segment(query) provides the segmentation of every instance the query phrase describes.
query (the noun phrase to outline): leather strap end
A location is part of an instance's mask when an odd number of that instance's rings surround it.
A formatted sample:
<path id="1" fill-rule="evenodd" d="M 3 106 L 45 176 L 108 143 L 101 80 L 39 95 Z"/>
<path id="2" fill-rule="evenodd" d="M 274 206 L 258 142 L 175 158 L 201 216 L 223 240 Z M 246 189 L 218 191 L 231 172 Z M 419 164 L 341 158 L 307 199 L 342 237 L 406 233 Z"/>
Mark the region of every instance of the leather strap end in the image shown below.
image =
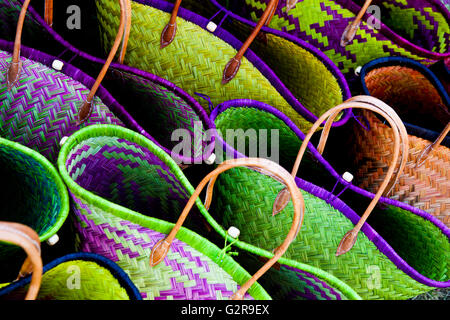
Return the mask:
<path id="1" fill-rule="evenodd" d="M 92 102 L 84 101 L 83 104 L 79 110 L 79 113 L 78 113 L 76 125 L 80 125 L 86 121 L 90 116 L 92 112 Z"/>
<path id="2" fill-rule="evenodd" d="M 339 256 L 346 253 L 351 250 L 357 240 L 358 232 L 356 232 L 352 229 L 346 233 L 342 239 L 339 244 L 336 252 L 336 256 Z"/>
<path id="3" fill-rule="evenodd" d="M 11 62 L 8 69 L 7 76 L 7 91 L 11 91 L 18 81 L 20 74 L 22 70 L 22 62 L 20 59 L 18 63 Z"/>
<path id="4" fill-rule="evenodd" d="M 150 260 L 149 262 L 151 267 L 153 267 L 157 265 L 164 260 L 170 248 L 171 244 L 171 243 L 166 240 L 166 238 L 164 238 L 157 242 L 155 246 L 152 249 L 150 256 Z"/>
<path id="5" fill-rule="evenodd" d="M 17 281 L 32 274 L 33 270 L 33 265 L 30 258 L 28 257 L 27 257 L 23 264 L 21 268 L 18 276 L 16 280 Z"/>
<path id="6" fill-rule="evenodd" d="M 289 202 L 291 198 L 290 193 L 287 188 L 283 188 L 278 194 L 275 200 L 273 205 L 273 209 L 272 216 L 274 216 L 280 212 L 286 207 Z"/>
<path id="7" fill-rule="evenodd" d="M 356 33 L 359 28 L 360 23 L 357 23 L 355 26 L 352 21 L 348 26 L 347 26 L 342 35 L 340 44 L 343 48 L 344 47 L 353 41 L 354 37 L 355 37 Z"/>
<path id="8" fill-rule="evenodd" d="M 226 65 L 223 73 L 222 84 L 226 84 L 232 80 L 235 76 L 237 73 L 239 69 L 241 64 L 241 60 L 240 59 L 236 59 L 236 57 L 233 57 Z"/>
<path id="9" fill-rule="evenodd" d="M 177 28 L 177 24 L 176 23 L 172 24 L 168 23 L 164 28 L 161 35 L 160 46 L 161 50 L 171 44 L 175 37 Z"/>

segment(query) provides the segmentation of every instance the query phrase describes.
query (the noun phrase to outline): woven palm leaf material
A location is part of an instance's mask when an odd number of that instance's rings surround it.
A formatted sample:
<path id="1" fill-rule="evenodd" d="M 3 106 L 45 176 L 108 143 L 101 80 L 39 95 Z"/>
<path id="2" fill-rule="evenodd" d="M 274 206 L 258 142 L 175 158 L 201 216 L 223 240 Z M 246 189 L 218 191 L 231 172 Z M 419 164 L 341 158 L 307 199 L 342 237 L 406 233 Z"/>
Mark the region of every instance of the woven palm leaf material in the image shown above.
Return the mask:
<path id="1" fill-rule="evenodd" d="M 213 111 L 210 116 L 217 129 L 217 144 L 223 151 L 222 158 L 258 157 L 268 158 L 278 162 L 283 168 L 289 168 L 295 161 L 297 154 L 305 135 L 286 115 L 273 107 L 258 101 L 243 99 L 222 102 Z M 335 183 L 327 171 L 323 167 L 318 165 L 316 159 L 308 152 L 299 171 L 302 178 L 307 180 L 314 179 L 321 181 L 329 180 Z M 220 156 L 216 150 L 216 157 Z"/>
<path id="2" fill-rule="evenodd" d="M 427 158 L 424 164 L 416 168 L 418 157 L 431 142 L 408 134 L 410 148 L 407 165 L 388 197 L 410 204 L 435 216 L 448 226 L 450 226 L 450 172 L 449 168 L 450 154 L 449 148 L 441 145 L 433 149 Z M 370 113 L 363 112 L 360 114 L 367 119 L 371 130 L 365 130 L 356 124 L 351 128 L 352 134 L 348 136 L 348 145 L 352 146 L 349 154 L 350 164 L 354 169 L 355 184 L 372 192 L 376 190 L 386 174 L 392 154 L 393 140 L 390 128 Z"/>
<path id="3" fill-rule="evenodd" d="M 406 124 L 406 128 L 409 129 L 409 133 L 428 140 L 435 141 L 450 120 L 450 99 L 444 86 L 433 72 L 424 66 L 414 61 L 404 58 L 393 57 L 377 59 L 365 65 L 361 70 L 360 75 L 364 94 L 373 96 L 392 106 Z M 450 147 L 450 137 L 448 137 L 440 144 Z"/>
<path id="4" fill-rule="evenodd" d="M 363 227 L 354 248 L 346 254 L 336 257 L 335 251 L 343 234 L 359 221 L 359 216 L 346 204 L 326 190 L 297 178 L 297 183 L 305 199 L 306 208 L 303 228 L 286 253 L 286 258 L 320 268 L 345 282 L 364 299 L 407 299 L 437 287 L 450 287 L 449 272 L 450 255 L 449 229 L 445 232 L 429 221 L 397 207 L 390 206 L 383 212 L 390 220 L 383 219 L 384 224 L 390 224 L 389 230 L 375 230 L 367 222 Z M 241 240 L 249 239 L 263 248 L 271 248 L 288 227 L 287 221 L 292 214 L 292 208 L 287 207 L 274 217 L 271 215 L 273 202 L 283 186 L 273 182 L 253 171 L 239 168 L 232 170 L 218 178 L 212 213 L 215 219 L 225 227 L 233 225 L 241 230 Z M 271 281 L 276 283 L 278 279 L 274 276 Z M 378 210 L 373 215 L 379 214 Z"/>
<path id="5" fill-rule="evenodd" d="M 231 258 L 227 256 L 221 261 L 221 250 L 206 239 L 188 229 L 182 228 L 163 263 L 151 268 L 149 260 L 152 247 L 169 233 L 174 224 L 168 222 L 176 220 L 194 190 L 177 165 L 167 154 L 148 139 L 132 131 L 109 125 L 86 127 L 72 136 L 63 146 L 59 160 L 59 169 L 69 187 L 73 201 L 74 225 L 78 235 L 77 247 L 81 251 L 97 253 L 114 261 L 127 273 L 138 288 L 143 299 L 229 299 L 241 285 L 252 277 Z M 249 290 L 248 299 L 270 299 L 270 297 L 258 283 Z"/>
<path id="6" fill-rule="evenodd" d="M 234 79 L 225 85 L 221 84 L 223 68 L 241 46 L 242 42 L 220 27 L 213 33 L 205 29 L 209 21 L 206 18 L 181 8 L 177 20 L 177 35 L 171 45 L 160 50 L 160 34 L 170 16 L 173 5 L 164 1 L 142 0 L 132 2 L 132 23 L 125 64 L 153 73 L 172 82 L 183 89 L 193 97 L 196 92 L 209 96 L 213 106 L 225 100 L 247 98 L 262 101 L 274 106 L 287 115 L 301 128 L 306 130 L 319 114 L 350 96 L 348 87 L 343 76 L 334 64 L 322 53 L 315 48 L 294 40 L 278 39 L 278 46 L 284 46 L 290 54 L 278 49 L 281 55 L 272 54 L 279 63 L 267 64 L 254 52 L 249 49 L 242 61 L 239 71 Z M 100 27 L 105 51 L 111 46 L 119 12 L 119 7 L 115 0 L 98 0 L 97 4 Z M 291 67 L 296 65 L 300 63 L 305 72 L 292 72 Z M 349 116 L 343 116 L 335 125 L 342 125 Z M 208 102 L 200 101 L 209 114 Z M 284 73 L 284 79 L 292 79 L 285 83 L 280 75 Z M 317 92 L 321 93 L 319 98 Z"/>
<path id="7" fill-rule="evenodd" d="M 99 255 L 88 253 L 77 253 L 65 255 L 49 263 L 44 266 L 41 286 L 36 300 L 142 300 L 139 292 L 126 273 L 113 262 Z M 0 289 L 0 300 L 22 300 L 28 289 L 31 276 L 7 285 Z"/>
<path id="8" fill-rule="evenodd" d="M 12 141 L 0 138 L 0 172 L 2 187 L 0 198 L 2 204 L 0 208 L 0 217 L 1 221 L 17 222 L 28 226 L 37 231 L 41 241 L 47 240 L 59 230 L 66 219 L 69 211 L 69 199 L 66 188 L 57 171 L 43 156 L 32 150 Z M 14 280 L 26 256 L 20 248 L 2 243 L 0 247 L 0 281 L 4 282 Z"/>
<path id="9" fill-rule="evenodd" d="M 9 93 L 6 84 L 6 77 L 13 44 L 0 40 L 0 75 L 1 79 L 0 92 L 0 136 L 19 142 L 41 153 L 51 161 L 56 163 L 60 139 L 78 130 L 80 126 L 76 124 L 77 114 L 83 101 L 89 93 L 89 87 L 85 84 L 93 84 L 94 80 L 70 65 L 66 65 L 63 73 L 49 67 L 55 58 L 35 50 L 22 47 L 21 52 L 21 60 L 23 64 L 23 69 L 15 87 Z M 103 96 L 105 101 L 118 110 L 119 106 L 103 88 L 94 99 L 92 112 L 90 118 L 81 127 L 97 123 L 105 123 L 119 125 L 123 125 L 122 121 L 117 118 L 99 96 Z"/>
<path id="10" fill-rule="evenodd" d="M 135 68 L 125 66 L 119 63 L 112 63 L 102 85 L 109 92 L 113 92 L 116 100 L 113 105 L 118 104 L 117 113 L 127 127 L 139 132 L 159 145 L 165 151 L 173 156 L 178 162 L 187 164 L 198 163 L 209 158 L 212 151 L 208 146 L 214 144 L 214 136 L 209 139 L 200 139 L 206 135 L 207 130 L 214 127 L 203 107 L 192 97 L 183 90 L 167 80 Z M 42 17 L 30 6 L 29 11 L 30 17 L 34 24 L 26 26 L 42 37 L 41 42 L 30 41 L 26 43 L 33 43 L 33 48 L 46 49 L 46 44 L 51 43 L 52 51 L 56 56 L 64 53 L 62 57 L 76 56 L 72 63 L 77 67 L 88 72 L 92 77 L 96 77 L 101 68 L 105 64 L 105 60 L 91 55 L 82 51 L 70 44 L 53 29 L 46 25 Z M 180 141 L 172 141 L 172 133 L 178 129 L 185 129 L 190 136 L 191 146 L 180 154 L 172 149 Z M 20 6 L 16 11 L 16 16 L 20 11 Z"/>
<path id="11" fill-rule="evenodd" d="M 341 37 L 348 24 L 354 20 L 361 7 L 351 0 L 304 0 L 297 2 L 296 6 L 286 13 L 286 1 L 280 1 L 274 16 L 270 23 L 269 27 L 294 36 L 307 42 L 316 47 L 327 55 L 339 68 L 351 84 L 355 78 L 354 69 L 380 57 L 397 56 L 407 57 L 428 65 L 439 60 L 449 57 L 449 26 L 450 14 L 440 2 L 436 0 L 383 1 L 387 7 L 381 6 L 381 12 L 388 12 L 393 18 L 393 24 L 388 24 L 382 19 L 378 21 L 366 13 L 353 41 L 345 47 L 340 46 Z M 231 1 L 229 7 L 233 13 L 254 21 L 260 17 L 269 0 L 246 0 L 245 3 L 238 1 Z M 389 27 L 397 23 L 407 27 L 408 34 L 398 33 Z M 229 1 L 221 0 L 210 0 L 220 8 Z M 380 29 L 372 28 L 374 22 L 380 22 Z M 268 29 L 263 27 L 263 32 Z"/>

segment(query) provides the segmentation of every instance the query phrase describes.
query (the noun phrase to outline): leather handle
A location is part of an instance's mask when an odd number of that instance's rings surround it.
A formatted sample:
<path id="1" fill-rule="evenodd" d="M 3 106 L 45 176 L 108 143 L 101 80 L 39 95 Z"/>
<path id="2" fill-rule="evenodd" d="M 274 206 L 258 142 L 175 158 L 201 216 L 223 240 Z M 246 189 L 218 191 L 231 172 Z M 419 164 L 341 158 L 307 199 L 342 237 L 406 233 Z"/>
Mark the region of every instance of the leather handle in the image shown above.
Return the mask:
<path id="1" fill-rule="evenodd" d="M 107 59 L 89 93 L 87 98 L 82 105 L 79 110 L 77 122 L 78 126 L 88 119 L 91 113 L 92 109 L 91 107 L 92 101 L 115 55 L 122 40 L 124 40 L 123 46 L 126 48 L 126 43 L 127 37 L 123 38 L 125 27 L 126 24 L 129 31 L 131 24 L 131 10 L 127 10 L 127 8 L 131 8 L 130 0 L 119 0 L 121 11 L 121 16 L 119 29 L 115 41 Z M 21 9 L 17 25 L 12 60 L 9 66 L 7 76 L 7 88 L 10 92 L 19 79 L 22 67 L 22 63 L 20 57 L 21 40 L 25 17 L 31 0 L 25 0 Z"/>
<path id="2" fill-rule="evenodd" d="M 26 300 L 32 300 L 36 299 L 40 288 L 43 270 L 43 266 L 41 257 L 39 236 L 34 230 L 27 226 L 18 223 L 4 222 L 0 222 L 0 241 L 3 241 L 17 245 L 24 249 L 28 256 L 23 265 L 19 274 L 18 279 L 32 273 L 32 279 L 27 293 L 25 297 Z"/>
<path id="3" fill-rule="evenodd" d="M 374 0 L 366 0 L 363 6 L 359 12 L 354 20 L 347 26 L 342 35 L 340 43 L 342 47 L 344 47 L 352 41 L 355 36 L 358 29 L 361 21 L 368 8 L 372 2 Z"/>
<path id="4" fill-rule="evenodd" d="M 441 144 L 444 139 L 448 134 L 450 130 L 450 123 L 449 121 L 443 131 L 434 142 L 428 145 L 422 152 L 419 156 L 416 161 L 416 168 L 417 168 L 424 164 L 427 158 L 431 152 Z"/>
<path id="5" fill-rule="evenodd" d="M 274 251 L 274 255 L 233 295 L 232 299 L 242 299 L 244 295 L 249 289 L 266 271 L 270 269 L 285 252 L 298 233 L 303 222 L 304 210 L 304 199 L 293 178 L 286 170 L 277 164 L 269 160 L 260 158 L 242 158 L 238 159 L 232 159 L 225 161 L 203 179 L 198 186 L 186 205 L 177 222 L 167 237 L 159 241 L 152 249 L 150 257 L 150 265 L 155 266 L 162 262 L 165 256 L 166 256 L 175 237 L 185 220 L 192 207 L 202 191 L 205 185 L 222 173 L 230 169 L 237 167 L 247 167 L 254 169 L 262 170 L 272 176 L 276 177 L 277 180 L 283 181 L 291 195 L 294 208 L 294 212 L 293 223 L 287 236 L 281 245 Z M 212 198 L 212 188 L 208 189 L 208 199 Z"/>
<path id="6" fill-rule="evenodd" d="M 44 19 L 47 24 L 48 24 L 51 28 L 53 24 L 53 0 L 45 0 L 45 4 Z"/>
<path id="7" fill-rule="evenodd" d="M 408 142 L 408 134 L 402 120 L 400 118 L 397 113 L 391 111 L 389 106 L 382 101 L 374 97 L 370 96 L 356 96 L 347 100 L 347 102 L 353 101 L 354 102 L 361 102 L 371 104 L 376 107 L 383 107 L 385 112 L 387 112 L 389 117 L 396 123 L 397 127 L 400 131 L 401 144 L 404 148 L 405 144 L 405 136 L 406 138 L 406 145 Z M 408 157 L 408 149 L 402 148 L 400 156 L 401 158 L 398 168 L 396 171 L 395 176 L 391 179 L 382 196 L 387 197 L 392 190 L 395 184 L 398 180 L 400 175 L 403 171 L 406 165 Z M 324 151 L 324 149 L 331 127 L 332 123 L 335 119 L 338 114 L 335 114 L 325 126 L 322 131 L 320 139 L 317 147 L 317 151 L 322 155 Z"/>
<path id="8" fill-rule="evenodd" d="M 236 54 L 226 65 L 223 72 L 222 80 L 222 84 L 226 84 L 233 79 L 239 70 L 241 64 L 241 60 L 247 50 L 259 33 L 262 27 L 272 19 L 279 1 L 280 0 L 271 0 L 267 6 L 263 14 L 255 28 Z M 176 0 L 169 22 L 162 31 L 160 43 L 161 48 L 167 47 L 175 38 L 177 26 L 176 20 L 182 0 Z"/>
<path id="9" fill-rule="evenodd" d="M 378 99 L 371 97 L 359 96 L 351 99 L 327 111 L 315 122 L 303 141 L 292 171 L 292 176 L 296 176 L 302 159 L 308 144 L 315 131 L 320 127 L 323 121 L 327 120 L 325 127 L 330 126 L 335 117 L 342 111 L 346 109 L 365 109 L 382 115 L 389 123 L 394 133 L 394 146 L 393 157 L 385 178 L 374 197 L 354 228 L 345 234 L 337 249 L 336 255 L 338 256 L 350 251 L 356 241 L 357 235 L 389 184 L 396 168 L 400 153 L 407 155 L 409 150 L 408 137 L 403 123 L 398 121 L 398 117 L 393 109 Z M 289 200 L 289 197 L 280 195 L 279 201 L 281 202 Z M 274 205 L 274 207 L 282 208 L 287 204 L 282 203 Z M 403 161 L 398 172 L 400 174 L 404 167 Z M 325 138 L 328 136 L 322 133 Z"/>

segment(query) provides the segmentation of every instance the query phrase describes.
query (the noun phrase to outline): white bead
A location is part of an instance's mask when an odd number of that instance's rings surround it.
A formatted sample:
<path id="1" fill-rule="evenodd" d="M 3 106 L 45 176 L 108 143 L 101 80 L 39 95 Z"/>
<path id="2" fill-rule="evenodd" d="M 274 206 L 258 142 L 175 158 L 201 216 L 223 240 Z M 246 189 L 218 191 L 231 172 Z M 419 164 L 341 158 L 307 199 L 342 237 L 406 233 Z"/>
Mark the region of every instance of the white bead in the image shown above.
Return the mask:
<path id="1" fill-rule="evenodd" d="M 59 143 L 61 147 L 62 147 L 65 142 L 66 142 L 68 138 L 69 137 L 65 136 L 63 137 L 62 137 Z"/>
<path id="2" fill-rule="evenodd" d="M 362 69 L 362 66 L 358 66 L 355 70 L 355 75 L 359 76 Z"/>
<path id="3" fill-rule="evenodd" d="M 342 177 L 343 177 L 343 178 L 345 181 L 350 182 L 352 181 L 354 177 L 351 173 L 347 172 L 345 172 Z"/>
<path id="4" fill-rule="evenodd" d="M 209 158 L 205 160 L 205 163 L 209 165 L 212 165 L 215 161 L 216 159 L 216 155 L 213 153 L 212 153 Z"/>
<path id="5" fill-rule="evenodd" d="M 227 232 L 228 234 L 229 235 L 235 239 L 239 237 L 240 233 L 240 230 L 237 228 L 232 226 L 232 227 L 229 228 Z"/>
<path id="6" fill-rule="evenodd" d="M 51 246 L 55 245 L 59 240 L 59 236 L 56 234 L 54 235 L 47 240 L 47 244 Z"/>
<path id="7" fill-rule="evenodd" d="M 58 60 L 54 60 L 52 64 L 53 69 L 60 71 L 61 71 L 64 65 L 64 63 L 62 61 Z"/>
<path id="8" fill-rule="evenodd" d="M 213 33 L 217 29 L 217 25 L 213 22 L 211 21 L 207 24 L 206 29 L 209 31 Z"/>

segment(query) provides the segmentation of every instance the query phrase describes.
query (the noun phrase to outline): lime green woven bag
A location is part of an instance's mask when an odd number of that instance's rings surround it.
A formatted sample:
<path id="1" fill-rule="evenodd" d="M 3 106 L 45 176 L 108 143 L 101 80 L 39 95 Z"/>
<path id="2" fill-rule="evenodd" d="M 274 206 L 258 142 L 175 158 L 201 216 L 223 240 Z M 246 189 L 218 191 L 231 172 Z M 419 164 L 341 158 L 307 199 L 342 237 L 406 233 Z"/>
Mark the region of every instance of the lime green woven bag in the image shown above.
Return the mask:
<path id="1" fill-rule="evenodd" d="M 244 98 L 258 100 L 272 105 L 287 115 L 303 130 L 307 130 L 320 114 L 350 97 L 350 93 L 347 83 L 337 67 L 322 53 L 314 47 L 274 36 L 270 38 L 269 44 L 263 56 L 259 57 L 259 52 L 247 51 L 241 62 L 240 68 L 234 78 L 226 84 L 222 84 L 223 71 L 228 61 L 235 56 L 237 50 L 243 43 L 220 27 L 213 32 L 207 31 L 208 19 L 181 8 L 176 21 L 176 35 L 171 44 L 161 49 L 161 34 L 170 18 L 173 5 L 162 0 L 136 0 L 131 2 L 132 12 L 132 25 L 124 63 L 131 66 L 153 73 L 172 82 L 193 96 L 198 93 L 208 96 L 213 105 L 227 100 Z M 115 0 L 97 0 L 98 16 L 104 50 L 111 47 L 118 24 L 119 6 Z M 209 114 L 208 102 L 202 101 L 204 107 Z M 343 124 L 349 117 L 343 117 L 338 123 Z"/>

